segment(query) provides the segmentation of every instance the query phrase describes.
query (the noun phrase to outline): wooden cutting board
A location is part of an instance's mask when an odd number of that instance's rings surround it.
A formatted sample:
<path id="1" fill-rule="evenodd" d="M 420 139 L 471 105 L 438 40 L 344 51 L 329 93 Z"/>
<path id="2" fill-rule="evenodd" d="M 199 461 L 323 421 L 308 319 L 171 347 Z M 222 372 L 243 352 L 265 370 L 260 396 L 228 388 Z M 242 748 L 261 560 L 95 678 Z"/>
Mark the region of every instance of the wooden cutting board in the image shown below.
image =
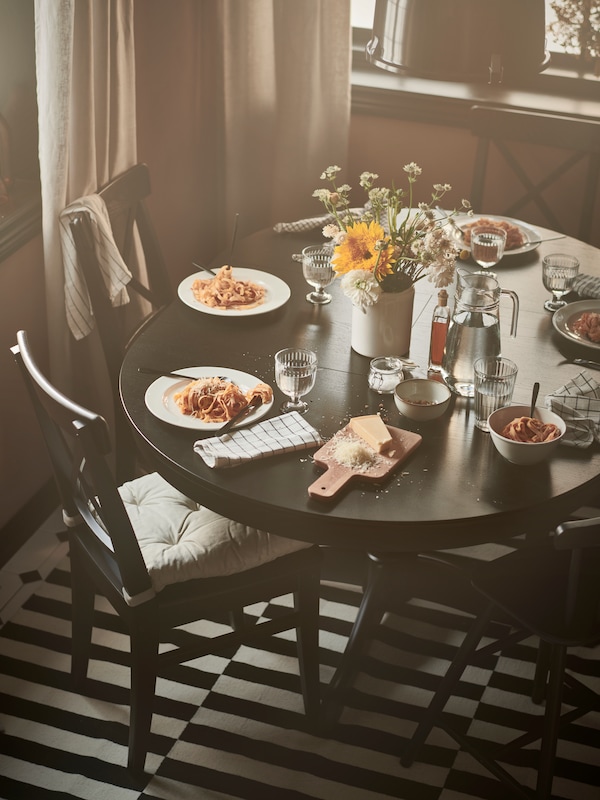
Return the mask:
<path id="1" fill-rule="evenodd" d="M 334 458 L 335 450 L 340 439 L 359 442 L 369 446 L 347 426 L 338 432 L 314 454 L 314 462 L 327 470 L 308 487 L 309 496 L 316 499 L 329 500 L 334 498 L 351 482 L 360 481 L 374 483 L 380 482 L 394 471 L 421 444 L 422 435 L 390 426 L 386 426 L 393 439 L 393 443 L 381 454 L 375 454 L 375 461 L 366 470 L 341 464 Z"/>

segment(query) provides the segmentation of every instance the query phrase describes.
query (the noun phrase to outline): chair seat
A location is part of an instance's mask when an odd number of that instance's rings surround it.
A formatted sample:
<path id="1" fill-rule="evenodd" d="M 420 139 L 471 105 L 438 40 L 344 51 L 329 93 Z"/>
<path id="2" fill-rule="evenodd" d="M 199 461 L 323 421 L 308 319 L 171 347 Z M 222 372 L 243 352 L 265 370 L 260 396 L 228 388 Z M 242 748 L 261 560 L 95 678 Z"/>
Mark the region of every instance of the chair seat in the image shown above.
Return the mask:
<path id="1" fill-rule="evenodd" d="M 595 644 L 598 640 L 600 608 L 594 614 L 590 603 L 589 612 L 569 622 L 565 617 L 565 598 L 569 576 L 570 554 L 543 546 L 515 552 L 478 567 L 473 586 L 492 601 L 520 626 L 526 628 L 546 641 L 567 646 L 572 645 Z"/>
<path id="2" fill-rule="evenodd" d="M 204 579 L 231 575 L 254 568 L 288 554 L 312 546 L 306 543 L 287 539 L 235 522 L 197 504 L 175 489 L 155 472 L 123 484 L 119 490 L 136 536 L 155 591 L 159 591 L 168 585 L 200 578 Z"/>

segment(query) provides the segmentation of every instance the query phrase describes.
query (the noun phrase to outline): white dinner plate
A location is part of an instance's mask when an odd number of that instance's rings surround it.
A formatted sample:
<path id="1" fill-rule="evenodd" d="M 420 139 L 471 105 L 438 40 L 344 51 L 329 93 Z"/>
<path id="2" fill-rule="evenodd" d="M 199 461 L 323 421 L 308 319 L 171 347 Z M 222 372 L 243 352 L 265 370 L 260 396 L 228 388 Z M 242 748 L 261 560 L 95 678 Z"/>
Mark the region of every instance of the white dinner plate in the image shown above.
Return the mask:
<path id="1" fill-rule="evenodd" d="M 165 376 L 157 379 L 148 388 L 145 395 L 145 403 L 150 412 L 163 421 L 181 427 L 205 431 L 216 431 L 226 423 L 222 422 L 209 423 L 201 421 L 195 417 L 183 414 L 179 409 L 174 399 L 174 395 L 179 392 L 190 382 L 189 378 L 183 378 L 179 379 Z M 222 376 L 238 386 L 244 393 L 263 381 L 252 375 L 236 370 L 225 367 L 191 367 L 174 371 L 183 373 L 194 378 Z M 273 399 L 269 402 L 263 404 L 239 422 L 240 426 L 253 423 L 266 415 L 273 405 Z M 238 427 L 236 423 L 234 429 Z"/>
<path id="2" fill-rule="evenodd" d="M 178 286 L 178 297 L 187 305 L 194 309 L 207 314 L 230 317 L 249 316 L 267 313 L 284 305 L 290 297 L 291 291 L 288 285 L 282 280 L 276 276 L 266 272 L 247 268 L 233 267 L 233 277 L 239 280 L 251 281 L 265 288 L 265 296 L 261 304 L 247 309 L 224 309 L 211 307 L 197 301 L 192 290 L 193 283 L 198 279 L 207 280 L 208 274 L 204 271 L 187 276 Z"/>
<path id="3" fill-rule="evenodd" d="M 454 222 L 460 227 L 480 220 L 487 219 L 494 221 L 503 221 L 518 227 L 525 239 L 525 244 L 521 247 L 503 251 L 505 256 L 511 256 L 526 253 L 534 250 L 540 245 L 542 237 L 540 231 L 533 227 L 519 220 L 508 217 L 484 214 L 470 216 L 461 214 L 453 217 Z M 467 245 L 464 249 L 469 250 Z M 495 266 L 502 266 L 501 263 Z"/>
<path id="4" fill-rule="evenodd" d="M 592 299 L 572 302 L 553 313 L 552 322 L 554 327 L 559 334 L 572 342 L 592 348 L 596 350 L 600 350 L 600 343 L 593 342 L 581 336 L 573 330 L 573 325 L 584 312 L 593 312 L 600 313 L 600 300 Z"/>

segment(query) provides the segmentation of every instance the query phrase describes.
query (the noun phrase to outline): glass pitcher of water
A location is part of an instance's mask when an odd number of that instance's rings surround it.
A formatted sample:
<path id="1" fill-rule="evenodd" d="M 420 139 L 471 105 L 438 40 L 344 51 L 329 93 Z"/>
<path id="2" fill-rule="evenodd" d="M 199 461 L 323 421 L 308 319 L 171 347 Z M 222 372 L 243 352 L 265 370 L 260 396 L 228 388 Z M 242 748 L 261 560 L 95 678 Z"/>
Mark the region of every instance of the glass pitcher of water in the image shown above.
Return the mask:
<path id="1" fill-rule="evenodd" d="M 519 306 L 519 299 L 515 292 L 500 287 L 494 274 L 485 272 L 472 273 L 458 270 L 457 275 L 457 285 L 453 310 L 447 336 L 441 371 L 445 382 L 454 393 L 464 396 L 473 396 L 473 363 L 478 357 L 497 356 L 501 353 L 500 320 L 499 313 L 501 295 L 509 295 L 513 304 L 510 336 L 516 336 Z"/>

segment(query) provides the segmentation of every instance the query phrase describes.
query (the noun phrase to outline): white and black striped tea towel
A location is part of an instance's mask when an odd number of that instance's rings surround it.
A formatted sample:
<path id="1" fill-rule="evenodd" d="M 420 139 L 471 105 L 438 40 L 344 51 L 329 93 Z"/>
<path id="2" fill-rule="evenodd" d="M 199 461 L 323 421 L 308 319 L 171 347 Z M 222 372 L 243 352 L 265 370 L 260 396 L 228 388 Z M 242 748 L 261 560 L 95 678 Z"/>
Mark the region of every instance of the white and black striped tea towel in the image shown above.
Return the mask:
<path id="1" fill-rule="evenodd" d="M 588 372 L 584 370 L 563 386 L 556 390 L 545 398 L 546 407 L 561 417 L 566 422 L 566 431 L 561 443 L 570 446 L 584 448 L 589 447 L 595 440 L 600 442 L 600 386 Z"/>
<path id="2" fill-rule="evenodd" d="M 195 452 L 199 454 L 207 465 L 212 468 L 224 468 L 233 467 L 252 460 L 264 458 L 277 454 L 303 450 L 321 445 L 323 442 L 319 433 L 297 412 L 293 411 L 257 424 L 249 428 L 243 428 L 224 435 L 196 441 L 194 445 Z"/>
<path id="3" fill-rule="evenodd" d="M 600 299 L 600 277 L 584 274 L 579 274 L 575 279 L 573 285 L 572 290 L 578 294 L 581 298 Z"/>

